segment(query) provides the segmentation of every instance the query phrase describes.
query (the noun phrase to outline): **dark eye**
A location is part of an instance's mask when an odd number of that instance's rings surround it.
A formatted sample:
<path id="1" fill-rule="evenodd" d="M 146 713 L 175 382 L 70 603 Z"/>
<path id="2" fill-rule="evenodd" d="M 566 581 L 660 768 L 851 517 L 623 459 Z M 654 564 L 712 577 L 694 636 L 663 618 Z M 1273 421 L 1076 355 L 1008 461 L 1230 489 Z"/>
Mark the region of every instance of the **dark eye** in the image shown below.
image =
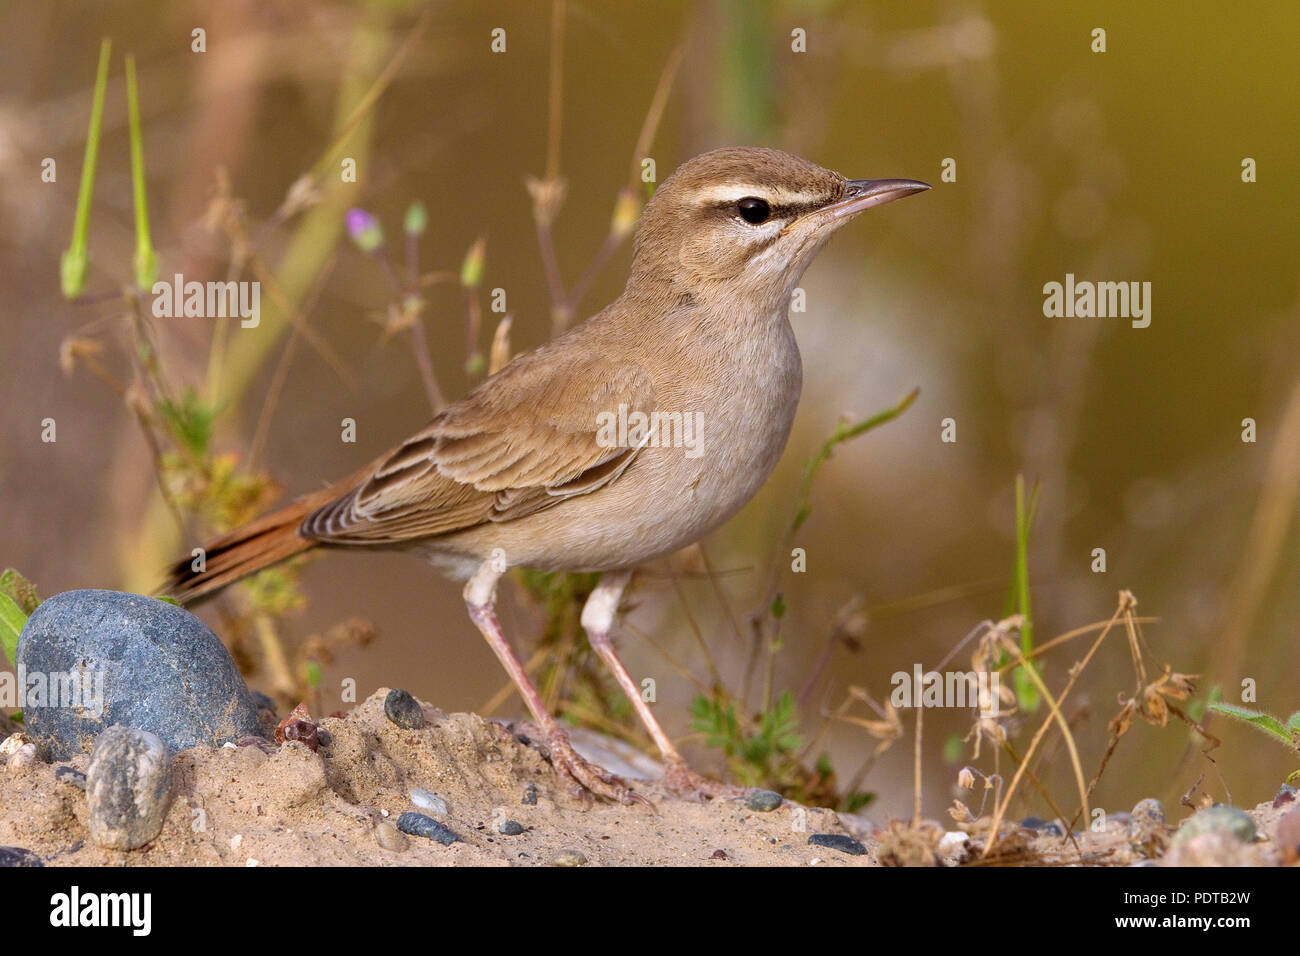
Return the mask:
<path id="1" fill-rule="evenodd" d="M 748 197 L 738 201 L 737 208 L 742 219 L 750 224 L 760 224 L 769 218 L 771 211 L 768 203 L 760 198 Z"/>

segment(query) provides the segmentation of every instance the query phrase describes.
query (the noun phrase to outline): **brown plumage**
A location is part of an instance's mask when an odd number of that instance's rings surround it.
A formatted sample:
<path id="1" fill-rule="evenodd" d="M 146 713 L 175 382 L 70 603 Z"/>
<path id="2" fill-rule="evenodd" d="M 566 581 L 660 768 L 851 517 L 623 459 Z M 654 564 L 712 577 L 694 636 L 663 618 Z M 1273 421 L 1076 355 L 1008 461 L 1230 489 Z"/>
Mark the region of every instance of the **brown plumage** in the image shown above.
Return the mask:
<path id="1" fill-rule="evenodd" d="M 693 793 L 717 789 L 690 771 L 655 719 L 610 644 L 609 632 L 632 567 L 690 545 L 724 522 L 751 498 L 777 463 L 792 425 L 803 371 L 787 313 L 793 289 L 816 253 L 838 228 L 865 209 L 929 187 L 909 180 L 850 180 L 798 157 L 772 150 L 731 148 L 708 153 L 687 162 L 662 183 L 642 213 L 630 276 L 622 295 L 597 315 L 533 352 L 521 355 L 402 444 L 354 475 L 213 541 L 205 550 L 206 571 L 194 572 L 188 559 L 175 565 L 165 588 L 182 601 L 207 595 L 246 575 L 318 545 L 413 549 L 466 583 L 469 614 L 519 688 L 564 779 L 621 801 L 634 799 L 624 783 L 577 756 L 506 642 L 494 613 L 496 583 L 508 566 L 606 572 L 582 613 L 582 624 L 664 755 L 669 786 Z M 627 437 L 611 442 L 601 418 L 639 413 L 702 423 L 703 434 L 673 442 Z"/>

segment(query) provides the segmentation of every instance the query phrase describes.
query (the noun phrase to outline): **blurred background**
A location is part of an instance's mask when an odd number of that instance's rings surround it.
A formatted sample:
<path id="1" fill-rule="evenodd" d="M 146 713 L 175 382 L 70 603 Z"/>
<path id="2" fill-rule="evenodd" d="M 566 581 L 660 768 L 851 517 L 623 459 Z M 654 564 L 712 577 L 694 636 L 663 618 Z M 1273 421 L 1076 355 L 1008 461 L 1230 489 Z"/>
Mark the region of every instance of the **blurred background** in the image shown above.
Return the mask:
<path id="1" fill-rule="evenodd" d="M 132 410 L 93 367 L 128 385 L 140 372 L 124 288 L 132 284 L 135 242 L 123 54 L 136 55 L 150 214 L 161 277 L 203 281 L 266 275 L 259 328 L 199 318 L 150 319 L 149 337 L 170 387 L 193 386 L 216 410 L 210 448 L 297 495 L 350 472 L 425 423 L 431 408 L 386 268 L 349 241 L 344 214 L 356 206 L 376 216 L 400 265 L 403 216 L 415 200 L 428 210 L 419 267 L 452 277 L 420 289 L 433 369 L 451 400 L 468 390 L 467 301 L 482 311 L 475 347 L 486 357 L 501 315 L 490 311 L 491 289 L 506 290 L 515 354 L 547 340 L 555 318 L 527 178 L 565 181 L 565 200 L 550 229 L 557 271 L 568 291 L 595 262 L 574 317 L 590 315 L 620 293 L 632 252 L 610 223 L 631 168 L 653 157 L 660 182 L 683 159 L 721 144 L 771 145 L 798 153 L 849 176 L 923 178 L 933 192 L 868 213 L 837 237 L 804 276 L 807 310 L 791 316 L 806 364 L 803 402 L 783 463 L 759 497 L 700 549 L 646 570 L 618 640 L 632 675 L 657 680 L 657 711 L 673 735 L 692 735 L 688 704 L 710 682 L 709 659 L 732 692 L 753 678 L 746 711 L 758 710 L 764 684 L 796 695 L 801 732 L 834 766 L 838 787 L 874 791 L 879 818 L 912 811 L 912 713 L 900 713 L 904 736 L 870 765 L 879 740 L 857 724 L 821 719 L 857 687 L 883 702 L 894 672 L 935 666 L 978 621 L 1004 617 L 1015 554 L 1015 476 L 1041 488 L 1028 559 L 1036 642 L 1112 617 L 1121 588 L 1136 595 L 1151 679 L 1165 667 L 1200 676 L 1189 714 L 1215 685 L 1232 702 L 1252 679 L 1260 708 L 1284 715 L 1300 709 L 1296 497 L 1300 482 L 1300 172 L 1296 148 L 1300 7 L 1262 2 L 1181 4 L 1174 19 L 1153 5 L 945 2 L 515 2 L 13 2 L 0 7 L 0 294 L 5 347 L 0 456 L 3 556 L 48 595 L 77 587 L 148 589 L 213 526 L 208 515 L 177 522 L 160 494 L 151 445 Z M 464 614 L 459 587 L 401 554 L 338 552 L 301 569 L 302 606 L 276 618 L 286 654 L 315 636 L 326 712 L 347 677 L 365 694 L 399 685 L 445 709 L 521 713 L 495 660 Z M 1208 761 L 1186 726 L 1137 724 L 1119 744 L 1092 802 L 1116 812 L 1149 795 L 1174 803 L 1192 787 L 1246 806 L 1271 796 L 1296 759 L 1249 728 L 1216 717 L 1207 725 L 1224 743 Z M 1136 686 L 1128 650 L 1116 632 L 1089 665 L 1066 708 L 1089 776 L 1107 749 L 1107 724 Z M 60 296 L 59 255 L 69 246 L 101 37 L 114 38 L 89 235 L 91 270 L 80 302 Z M 1116 318 L 1044 318 L 1043 284 L 1078 279 L 1151 282 L 1151 326 Z M 940 816 L 964 762 L 992 771 L 991 757 L 957 756 L 969 711 L 927 714 L 922 759 L 926 815 Z M 811 514 L 789 543 L 808 554 L 804 574 L 782 556 L 805 464 L 838 425 L 885 409 L 919 386 L 919 399 L 896 420 L 838 447 L 812 487 Z M 547 612 L 517 584 L 503 596 L 503 625 L 530 658 Z M 768 616 L 772 561 L 784 610 L 774 655 L 763 637 L 753 666 L 752 616 Z M 1071 772 L 1054 734 L 1038 776 L 1073 807 Z M 1092 635 L 1045 655 L 1043 677 L 1058 690 Z M 718 773 L 723 758 L 697 733 L 686 748 L 699 768 Z M 377 638 L 365 647 L 330 630 L 351 617 L 369 621 Z M 254 642 L 241 661 L 264 690 L 274 673 Z M 482 281 L 472 289 L 455 278 L 481 236 Z M 1021 751 L 1045 712 L 1006 723 Z M 231 642 L 219 605 L 198 611 Z M 341 419 L 356 420 L 356 444 L 340 442 Z M 342 159 L 356 159 L 356 183 L 340 182 Z M 1017 809 L 1051 817 L 1031 792 Z M 44 418 L 57 421 L 57 442 L 40 440 Z M 44 158 L 57 161 L 57 181 L 41 181 Z M 956 442 L 940 441 L 943 419 L 955 420 Z M 1256 161 L 1258 182 L 1242 182 L 1244 159 Z M 623 198 L 645 199 L 639 178 Z"/>

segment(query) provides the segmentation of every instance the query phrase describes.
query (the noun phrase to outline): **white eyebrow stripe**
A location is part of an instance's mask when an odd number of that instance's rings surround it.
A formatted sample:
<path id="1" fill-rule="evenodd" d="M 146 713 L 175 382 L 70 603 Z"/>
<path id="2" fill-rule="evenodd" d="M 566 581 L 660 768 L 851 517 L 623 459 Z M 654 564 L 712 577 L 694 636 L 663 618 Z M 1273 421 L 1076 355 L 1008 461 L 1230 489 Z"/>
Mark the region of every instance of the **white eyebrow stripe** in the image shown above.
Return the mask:
<path id="1" fill-rule="evenodd" d="M 716 204 L 734 202 L 747 197 L 761 198 L 776 206 L 802 206 L 819 204 L 828 200 L 825 194 L 802 191 L 788 190 L 780 187 L 762 186 L 741 181 L 733 181 L 708 186 L 699 190 L 695 195 L 702 204 Z"/>

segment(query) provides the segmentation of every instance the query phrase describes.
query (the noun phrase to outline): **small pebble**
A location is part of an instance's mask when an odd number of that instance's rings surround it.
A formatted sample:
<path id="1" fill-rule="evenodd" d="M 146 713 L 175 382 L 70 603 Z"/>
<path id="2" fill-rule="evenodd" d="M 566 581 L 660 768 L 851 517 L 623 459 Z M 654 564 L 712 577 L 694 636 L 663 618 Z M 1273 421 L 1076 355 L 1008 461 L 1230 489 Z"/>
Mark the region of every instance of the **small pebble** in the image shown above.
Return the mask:
<path id="1" fill-rule="evenodd" d="M 454 832 L 438 821 L 423 814 L 412 812 L 407 812 L 398 817 L 397 828 L 405 833 L 426 838 L 448 846 L 460 839 Z"/>
<path id="2" fill-rule="evenodd" d="M 85 773 L 76 768 L 69 765 L 63 765 L 55 768 L 55 775 L 56 781 L 68 784 L 84 791 L 86 786 L 86 777 Z"/>
<path id="3" fill-rule="evenodd" d="M 953 854 L 965 848 L 970 842 L 969 835 L 961 831 L 948 831 L 941 837 L 938 847 L 938 852 L 943 855 Z"/>
<path id="4" fill-rule="evenodd" d="M 865 846 L 857 840 L 849 836 L 842 834 L 819 833 L 810 835 L 807 842 L 811 845 L 829 848 L 851 855 L 865 855 L 867 851 Z"/>
<path id="5" fill-rule="evenodd" d="M 146 731 L 114 725 L 100 734 L 91 756 L 86 778 L 88 825 L 91 839 L 100 846 L 125 850 L 135 849 L 148 843 L 160 833 L 172 800 L 172 765 L 166 746 L 159 737 Z"/>
<path id="6" fill-rule="evenodd" d="M 525 789 L 521 802 L 524 805 L 537 805 L 538 790 L 535 784 L 530 783 Z"/>
<path id="7" fill-rule="evenodd" d="M 407 837 L 392 824 L 382 820 L 375 828 L 374 833 L 377 843 L 383 848 L 395 852 L 399 852 L 406 849 L 409 844 Z"/>
<path id="8" fill-rule="evenodd" d="M 518 821 L 512 820 L 507 820 L 499 825 L 498 830 L 502 835 L 513 836 L 519 835 L 524 832 L 524 828 Z"/>
<path id="9" fill-rule="evenodd" d="M 586 865 L 587 859 L 581 852 L 571 849 L 564 849 L 551 858 L 549 865 L 561 867 L 578 867 Z"/>
<path id="10" fill-rule="evenodd" d="M 1289 784 L 1283 783 L 1274 798 L 1271 806 L 1276 809 L 1288 803 L 1293 802 L 1297 799 L 1297 789 Z"/>
<path id="11" fill-rule="evenodd" d="M 400 689 L 392 689 L 385 698 L 384 707 L 385 713 L 390 721 L 403 729 L 420 729 L 425 724 L 422 709 L 418 701 L 407 691 Z"/>
<path id="12" fill-rule="evenodd" d="M 1136 852 L 1146 857 L 1153 859 L 1162 855 L 1167 848 L 1169 840 L 1169 832 L 1166 825 L 1165 810 L 1158 799 L 1148 798 L 1139 802 L 1133 809 L 1126 827 L 1126 834 L 1130 847 Z"/>
<path id="13" fill-rule="evenodd" d="M 30 768 L 41 762 L 39 756 L 36 745 L 32 743 L 25 743 L 8 760 L 7 767 L 10 771 L 19 772 Z"/>
<path id="14" fill-rule="evenodd" d="M 1134 806 L 1129 819 L 1130 824 L 1148 825 L 1157 823 L 1163 825 L 1166 821 L 1165 812 L 1163 806 L 1159 800 L 1154 798 L 1148 798 L 1142 800 Z"/>
<path id="15" fill-rule="evenodd" d="M 746 806 L 749 810 L 757 812 L 768 812 L 779 808 L 783 802 L 782 796 L 774 791 L 758 789 L 748 794 L 746 798 Z"/>
<path id="16" fill-rule="evenodd" d="M 28 849 L 15 846 L 0 846 L 0 867 L 43 867 L 43 861 L 37 854 Z"/>
<path id="17" fill-rule="evenodd" d="M 17 732 L 5 738 L 0 744 L 0 758 L 9 758 L 18 752 L 18 750 L 28 744 L 31 739 L 21 732 Z"/>
<path id="18" fill-rule="evenodd" d="M 1199 811 L 1182 823 L 1174 836 L 1175 842 L 1181 842 L 1207 833 L 1218 832 L 1227 833 L 1244 843 L 1250 843 L 1255 840 L 1257 831 L 1253 819 L 1246 813 L 1238 808 L 1221 805 L 1216 805 Z"/>
<path id="19" fill-rule="evenodd" d="M 719 849 L 713 852 L 710 859 L 724 860 L 729 859 L 725 851 L 725 850 Z"/>
<path id="20" fill-rule="evenodd" d="M 443 816 L 448 815 L 448 806 L 442 797 L 423 789 L 415 788 L 409 792 L 409 798 L 412 804 L 436 814 Z"/>
<path id="21" fill-rule="evenodd" d="M 1289 866 L 1300 860 L 1300 806 L 1289 811 L 1281 817 L 1277 825 L 1275 842 L 1279 845 L 1282 851 L 1284 862 Z"/>

